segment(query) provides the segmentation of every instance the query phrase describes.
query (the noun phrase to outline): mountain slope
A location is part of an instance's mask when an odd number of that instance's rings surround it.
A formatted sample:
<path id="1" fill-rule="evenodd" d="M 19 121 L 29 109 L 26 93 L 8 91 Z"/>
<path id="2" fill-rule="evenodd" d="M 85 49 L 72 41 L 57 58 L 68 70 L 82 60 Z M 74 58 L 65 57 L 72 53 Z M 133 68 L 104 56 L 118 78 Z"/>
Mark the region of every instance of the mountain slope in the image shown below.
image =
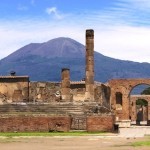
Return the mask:
<path id="1" fill-rule="evenodd" d="M 85 75 L 85 47 L 81 44 L 74 40 L 69 38 L 57 38 L 44 43 L 32 43 L 21 48 L 0 61 L 0 75 L 8 75 L 10 71 L 14 70 L 19 75 L 30 75 L 30 80 L 45 81 L 61 81 L 61 68 L 70 68 L 71 74 L 71 80 L 81 80 Z M 105 82 L 110 79 L 115 78 L 146 78 L 150 77 L 150 63 L 140 63 L 115 59 L 105 56 L 95 51 L 95 80 Z"/>
<path id="2" fill-rule="evenodd" d="M 76 58 L 79 58 L 84 57 L 84 46 L 81 44 L 80 44 L 74 40 L 73 40 L 69 38 L 56 38 L 44 43 L 32 43 L 21 48 L 4 59 L 4 60 L 9 61 L 18 61 L 16 60 L 23 58 L 21 59 L 27 58 L 33 56 L 37 56 L 45 58 L 49 58 L 60 57 L 75 58 L 74 54 L 77 55 Z"/>

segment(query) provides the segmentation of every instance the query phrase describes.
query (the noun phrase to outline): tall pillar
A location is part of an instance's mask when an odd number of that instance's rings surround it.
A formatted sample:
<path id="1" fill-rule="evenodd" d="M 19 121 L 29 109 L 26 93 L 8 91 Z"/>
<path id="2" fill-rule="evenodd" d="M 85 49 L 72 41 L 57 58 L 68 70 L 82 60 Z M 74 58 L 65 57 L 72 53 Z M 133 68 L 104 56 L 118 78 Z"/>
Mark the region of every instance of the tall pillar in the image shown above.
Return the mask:
<path id="1" fill-rule="evenodd" d="M 63 68 L 61 74 L 62 78 L 61 87 L 61 91 L 62 101 L 70 101 L 70 70 L 67 68 Z"/>
<path id="2" fill-rule="evenodd" d="M 86 30 L 86 71 L 85 75 L 86 73 L 85 82 L 86 89 L 85 96 L 85 101 L 94 101 L 94 30 L 90 29 L 91 30 Z"/>
<path id="3" fill-rule="evenodd" d="M 148 114 L 149 126 L 150 124 L 150 101 L 148 101 Z"/>

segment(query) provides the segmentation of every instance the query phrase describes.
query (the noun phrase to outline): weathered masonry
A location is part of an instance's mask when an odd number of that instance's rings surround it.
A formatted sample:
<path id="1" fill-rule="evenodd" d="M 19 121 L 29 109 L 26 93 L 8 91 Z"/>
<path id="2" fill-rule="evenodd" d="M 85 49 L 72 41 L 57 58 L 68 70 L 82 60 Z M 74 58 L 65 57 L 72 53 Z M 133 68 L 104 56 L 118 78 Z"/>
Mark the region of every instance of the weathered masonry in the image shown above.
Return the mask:
<path id="1" fill-rule="evenodd" d="M 85 79 L 86 89 L 85 96 L 85 100 L 90 101 L 94 101 L 94 31 L 92 30 L 86 30 L 86 74 L 85 72 L 86 76 Z"/>
<path id="2" fill-rule="evenodd" d="M 0 104 L 7 103 L 11 103 L 19 101 L 23 101 L 28 102 L 29 96 L 29 77 L 27 76 L 1 76 L 0 79 Z"/>
<path id="3" fill-rule="evenodd" d="M 111 94 L 110 98 L 111 104 L 112 109 L 119 121 L 120 120 L 130 120 L 132 117 L 132 110 L 134 106 L 135 108 L 135 100 L 133 100 L 133 97 L 130 97 L 130 94 L 133 88 L 138 85 L 145 84 L 150 84 L 150 79 L 114 79 L 109 81 L 109 86 L 111 89 Z M 150 120 L 150 107 L 149 109 L 150 104 L 148 101 L 148 120 Z M 143 96 L 147 99 L 149 97 L 147 96 Z M 139 97 L 136 97 L 136 101 L 138 98 Z"/>
<path id="4" fill-rule="evenodd" d="M 90 29 L 86 31 L 85 35 L 86 41 L 86 47 L 85 54 L 86 58 L 85 75 L 85 81 L 70 81 L 70 76 L 71 68 L 64 68 L 60 71 L 61 73 L 61 82 L 34 82 L 30 81 L 28 76 L 17 76 L 13 73 L 9 76 L 1 76 L 0 79 L 0 132 L 17 131 L 65 131 L 76 130 L 99 131 L 113 131 L 115 125 L 123 126 L 127 127 L 131 126 L 131 121 L 147 121 L 147 126 L 150 121 L 150 95 L 144 96 L 138 95 L 130 96 L 132 89 L 136 86 L 142 84 L 150 84 L 150 79 L 113 79 L 104 84 L 104 83 L 94 81 L 94 31 Z M 143 98 L 147 101 L 148 105 L 137 109 L 141 110 L 142 108 L 141 114 L 144 115 L 143 120 L 138 120 L 136 102 L 138 98 Z"/>

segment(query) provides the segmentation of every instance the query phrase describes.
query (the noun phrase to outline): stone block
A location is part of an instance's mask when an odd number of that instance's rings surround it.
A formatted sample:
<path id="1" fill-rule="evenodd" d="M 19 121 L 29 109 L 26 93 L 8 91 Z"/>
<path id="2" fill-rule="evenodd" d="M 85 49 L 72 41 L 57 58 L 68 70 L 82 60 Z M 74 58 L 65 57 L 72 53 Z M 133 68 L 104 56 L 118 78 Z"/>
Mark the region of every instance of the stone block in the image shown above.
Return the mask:
<path id="1" fill-rule="evenodd" d="M 36 86 L 43 88 L 47 87 L 46 86 L 46 82 L 38 82 L 38 85 Z"/>
<path id="2" fill-rule="evenodd" d="M 120 121 L 116 121 L 115 124 L 116 124 L 120 127 L 118 128 L 127 128 L 131 126 L 131 120 L 122 120 Z"/>

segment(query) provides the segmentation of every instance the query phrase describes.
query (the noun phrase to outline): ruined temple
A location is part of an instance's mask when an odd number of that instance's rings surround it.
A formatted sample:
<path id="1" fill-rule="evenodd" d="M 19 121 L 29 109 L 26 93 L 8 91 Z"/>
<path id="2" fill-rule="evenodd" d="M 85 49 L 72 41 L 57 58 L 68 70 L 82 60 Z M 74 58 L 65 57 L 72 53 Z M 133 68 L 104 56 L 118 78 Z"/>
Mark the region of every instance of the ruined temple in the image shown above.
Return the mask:
<path id="1" fill-rule="evenodd" d="M 0 76 L 0 132 L 11 131 L 65 131 L 76 130 L 99 131 L 113 131 L 117 125 L 117 127 L 130 127 L 133 121 L 137 121 L 137 116 L 136 101 L 140 96 L 129 96 L 131 91 L 136 85 L 143 84 L 150 84 L 150 79 L 113 79 L 108 81 L 108 83 L 103 83 L 94 81 L 94 30 L 86 30 L 86 36 L 85 34 L 86 42 L 86 57 L 85 76 L 85 80 L 79 81 L 70 81 L 70 74 L 71 68 L 62 68 L 61 73 L 61 82 L 31 82 L 28 76 L 17 76 L 14 72 L 9 76 Z M 143 111 L 146 115 L 145 119 L 147 122 L 146 126 L 150 124 L 150 100 L 149 96 L 143 97 L 147 100 L 148 104 L 147 108 L 143 108 Z"/>

